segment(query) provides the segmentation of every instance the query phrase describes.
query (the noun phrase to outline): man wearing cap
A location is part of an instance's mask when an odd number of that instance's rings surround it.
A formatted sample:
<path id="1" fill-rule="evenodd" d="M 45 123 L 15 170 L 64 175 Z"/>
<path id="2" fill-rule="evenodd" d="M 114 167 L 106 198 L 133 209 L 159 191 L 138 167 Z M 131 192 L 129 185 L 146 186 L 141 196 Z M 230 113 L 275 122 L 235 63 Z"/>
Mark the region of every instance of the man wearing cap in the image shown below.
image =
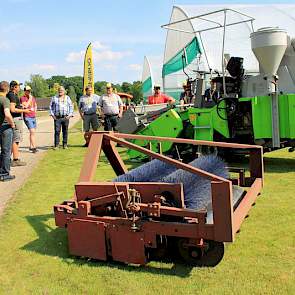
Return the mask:
<path id="1" fill-rule="evenodd" d="M 10 102 L 6 96 L 9 89 L 9 83 L 3 80 L 0 84 L 0 144 L 1 148 L 0 161 L 0 181 L 7 181 L 11 180 L 16 177 L 10 174 L 11 158 L 11 152 L 13 136 L 13 128 L 15 128 L 15 124 L 12 116 L 10 112 Z"/>
<path id="2" fill-rule="evenodd" d="M 35 132 L 37 124 L 36 121 L 36 117 L 37 105 L 36 100 L 31 94 L 31 87 L 27 85 L 27 86 L 24 87 L 24 96 L 22 96 L 20 100 L 21 100 L 22 105 L 25 109 L 29 109 L 30 111 L 29 113 L 25 113 L 24 116 L 24 121 L 26 125 L 29 130 L 30 135 L 29 140 L 30 138 L 30 148 L 28 149 L 34 153 L 38 152 L 37 151 L 35 137 Z"/>
<path id="3" fill-rule="evenodd" d="M 16 80 L 14 80 L 10 82 L 10 90 L 7 95 L 8 100 L 9 98 L 10 104 L 10 111 L 14 120 L 15 126 L 13 130 L 13 143 L 12 148 L 13 160 L 11 166 L 14 167 L 20 166 L 24 166 L 27 164 L 26 163 L 20 160 L 19 157 L 19 144 L 22 140 L 23 124 L 22 115 L 23 113 L 27 113 L 31 112 L 27 109 L 23 109 L 18 94 L 20 90 L 20 85 L 23 85 Z"/>
<path id="4" fill-rule="evenodd" d="M 175 102 L 174 98 L 171 97 L 166 95 L 163 93 L 161 93 L 160 89 L 161 89 L 160 85 L 155 85 L 154 88 L 154 95 L 148 97 L 148 104 L 158 104 L 165 103 L 174 104 Z"/>
<path id="5" fill-rule="evenodd" d="M 111 83 L 107 83 L 106 87 L 107 93 L 103 95 L 102 95 L 98 105 L 100 106 L 102 115 L 104 118 L 104 130 L 107 131 L 116 130 L 116 127 L 118 123 L 119 118 L 123 117 L 122 116 L 123 110 L 123 103 L 119 95 L 113 93 L 113 89 Z"/>
<path id="6" fill-rule="evenodd" d="M 80 115 L 83 121 L 83 128 L 85 133 L 84 136 L 85 140 L 87 137 L 87 135 L 91 127 L 93 131 L 97 131 L 99 126 L 99 123 L 97 113 L 97 109 L 100 97 L 97 95 L 93 93 L 93 90 L 91 86 L 87 86 L 85 89 L 86 93 L 87 94 L 80 97 L 78 106 Z M 84 146 L 86 147 L 88 146 L 87 141 Z"/>
<path id="7" fill-rule="evenodd" d="M 70 96 L 66 95 L 65 88 L 61 85 L 58 89 L 58 94 L 51 98 L 50 107 L 50 114 L 54 120 L 54 132 L 55 130 L 54 138 L 54 149 L 59 149 L 60 135 L 61 130 L 62 128 L 63 140 L 63 149 L 67 149 L 69 118 L 73 116 L 73 105 Z"/>

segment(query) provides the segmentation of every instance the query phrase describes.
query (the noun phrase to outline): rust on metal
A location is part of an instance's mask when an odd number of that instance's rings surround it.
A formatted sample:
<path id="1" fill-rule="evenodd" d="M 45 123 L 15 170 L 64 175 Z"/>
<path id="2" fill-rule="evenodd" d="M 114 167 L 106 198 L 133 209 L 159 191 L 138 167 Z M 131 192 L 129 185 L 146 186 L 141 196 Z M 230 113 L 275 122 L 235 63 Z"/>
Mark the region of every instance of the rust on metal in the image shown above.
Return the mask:
<path id="1" fill-rule="evenodd" d="M 68 232 L 69 251 L 72 255 L 88 257 L 104 261 L 110 259 L 126 263 L 145 264 L 149 258 L 149 251 L 167 247 L 166 240 L 179 241 L 180 252 L 186 257 L 190 253 L 190 259 L 200 264 L 207 250 L 212 244 L 220 250 L 216 252 L 220 253 L 217 262 L 223 252 L 222 242 L 233 242 L 237 232 L 260 192 L 263 185 L 263 160 L 261 147 L 228 143 L 220 143 L 160 137 L 131 135 L 108 132 L 93 132 L 89 134 L 90 141 L 78 182 L 75 186 L 75 198 L 54 206 L 55 220 L 57 226 L 66 228 Z M 205 178 L 211 181 L 211 187 L 212 209 L 194 210 L 185 208 L 183 184 L 179 183 L 137 182 L 93 182 L 101 152 L 103 151 L 111 165 L 117 175 L 124 174 L 127 170 L 114 144 L 118 143 L 125 147 L 137 150 L 151 157 Z M 235 168 L 231 170 L 238 174 L 237 178 L 226 179 L 155 152 L 146 148 L 140 147 L 126 140 L 139 139 L 151 142 L 155 140 L 159 142 L 170 141 L 170 142 L 243 149 L 249 153 L 249 163 L 250 177 L 245 177 L 245 169 Z M 235 209 L 233 203 L 233 184 L 247 188 Z M 173 205 L 166 205 L 165 193 L 173 198 Z M 209 222 L 208 214 L 213 214 L 213 220 Z M 193 251 L 187 252 L 192 247 Z M 212 265 L 212 257 L 209 260 Z M 202 259 L 198 260 L 199 255 Z"/>

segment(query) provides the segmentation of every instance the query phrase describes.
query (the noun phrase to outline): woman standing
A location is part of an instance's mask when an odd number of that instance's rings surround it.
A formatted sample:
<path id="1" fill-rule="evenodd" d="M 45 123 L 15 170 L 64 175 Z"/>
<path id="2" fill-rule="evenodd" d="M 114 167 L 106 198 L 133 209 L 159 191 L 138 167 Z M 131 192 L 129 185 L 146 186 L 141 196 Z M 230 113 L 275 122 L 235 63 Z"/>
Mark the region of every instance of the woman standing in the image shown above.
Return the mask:
<path id="1" fill-rule="evenodd" d="M 29 130 L 30 136 L 30 149 L 34 154 L 38 151 L 36 147 L 35 133 L 37 124 L 36 123 L 36 115 L 37 107 L 36 100 L 31 94 L 31 87 L 29 86 L 25 86 L 24 89 L 24 95 L 21 99 L 22 106 L 26 109 L 28 109 L 31 111 L 28 113 L 24 113 L 24 121 L 26 125 Z"/>

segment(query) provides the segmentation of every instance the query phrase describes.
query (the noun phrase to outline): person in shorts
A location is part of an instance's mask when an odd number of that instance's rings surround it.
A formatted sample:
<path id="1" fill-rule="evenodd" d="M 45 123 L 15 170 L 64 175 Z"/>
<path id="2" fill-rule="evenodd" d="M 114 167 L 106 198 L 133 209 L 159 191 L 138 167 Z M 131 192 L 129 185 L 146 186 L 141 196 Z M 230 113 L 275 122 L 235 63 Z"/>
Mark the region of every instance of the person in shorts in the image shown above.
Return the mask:
<path id="1" fill-rule="evenodd" d="M 38 151 L 36 147 L 36 143 L 35 134 L 37 125 L 36 121 L 36 117 L 37 105 L 36 100 L 31 94 L 31 87 L 27 85 L 27 86 L 24 87 L 24 96 L 22 96 L 20 100 L 22 105 L 25 109 L 29 109 L 31 111 L 28 113 L 24 113 L 24 121 L 28 129 L 30 134 L 29 136 L 30 142 L 30 146 L 29 150 L 35 153 Z"/>
<path id="2" fill-rule="evenodd" d="M 10 111 L 14 120 L 15 126 L 13 130 L 13 141 L 12 150 L 13 160 L 11 166 L 14 167 L 21 166 L 25 166 L 26 162 L 20 160 L 19 156 L 19 144 L 22 140 L 23 124 L 22 114 L 24 113 L 28 113 L 31 111 L 27 109 L 23 109 L 18 94 L 20 90 L 20 85 L 23 85 L 16 80 L 14 80 L 10 82 L 10 90 L 7 95 L 8 100 L 9 98 L 10 104 Z"/>

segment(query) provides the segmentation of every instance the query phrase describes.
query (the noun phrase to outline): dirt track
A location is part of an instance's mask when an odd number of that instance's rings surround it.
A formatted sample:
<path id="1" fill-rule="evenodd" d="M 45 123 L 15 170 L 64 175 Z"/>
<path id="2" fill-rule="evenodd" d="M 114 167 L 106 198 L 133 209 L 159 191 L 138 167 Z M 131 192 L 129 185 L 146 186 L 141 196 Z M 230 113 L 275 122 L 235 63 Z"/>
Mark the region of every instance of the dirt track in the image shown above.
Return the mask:
<path id="1" fill-rule="evenodd" d="M 29 134 L 25 124 L 24 127 L 23 141 L 20 146 L 21 156 L 21 160 L 27 161 L 27 165 L 22 167 L 11 167 L 11 174 L 16 176 L 15 180 L 7 182 L 0 182 L 0 215 L 2 214 L 5 207 L 7 203 L 25 182 L 31 174 L 34 168 L 46 153 L 45 153 L 48 149 L 52 148 L 53 142 L 53 121 L 50 116 L 39 117 L 37 123 L 37 132 L 36 136 L 39 152 L 35 154 L 29 153 Z M 78 113 L 75 113 L 73 118 L 70 121 L 70 127 L 74 125 L 78 121 L 80 117 Z"/>

